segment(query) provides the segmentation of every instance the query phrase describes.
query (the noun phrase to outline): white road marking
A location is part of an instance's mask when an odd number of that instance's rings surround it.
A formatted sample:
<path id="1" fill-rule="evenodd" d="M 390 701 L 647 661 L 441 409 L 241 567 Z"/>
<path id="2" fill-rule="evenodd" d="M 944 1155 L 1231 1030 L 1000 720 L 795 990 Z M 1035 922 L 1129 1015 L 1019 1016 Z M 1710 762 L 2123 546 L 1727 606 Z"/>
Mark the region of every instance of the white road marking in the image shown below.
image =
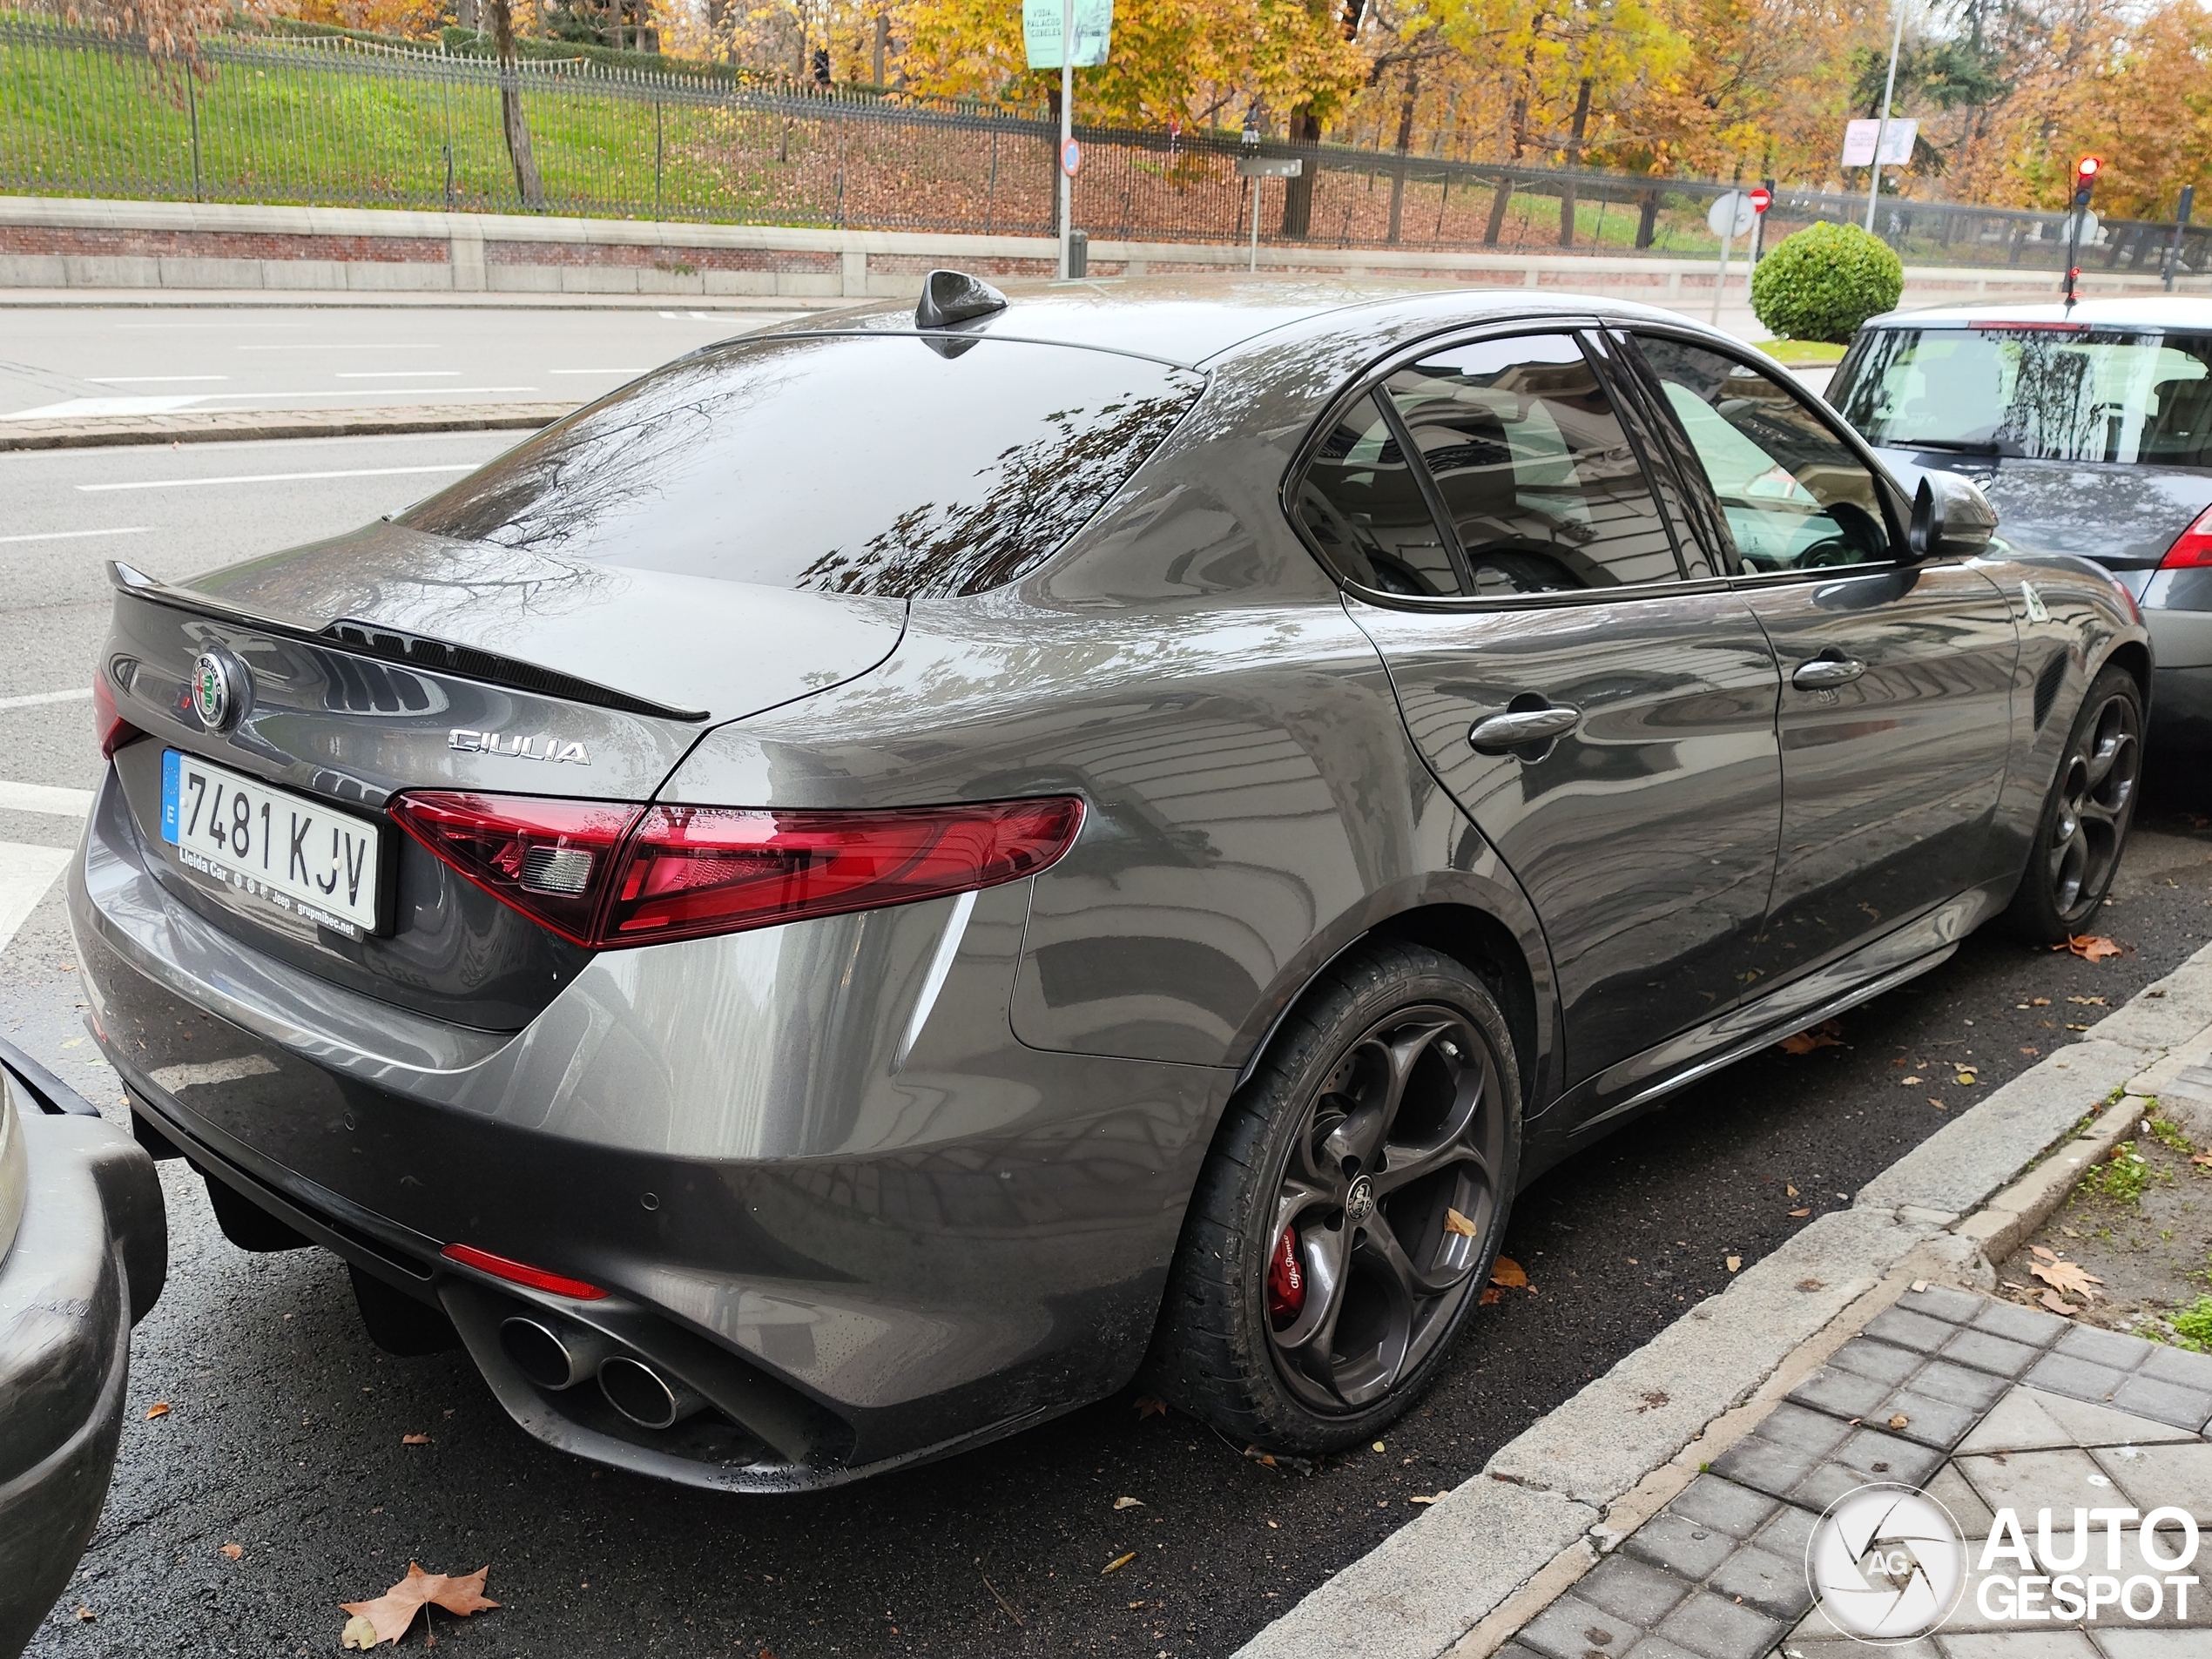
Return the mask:
<path id="1" fill-rule="evenodd" d="M 0 810 L 15 811 L 80 818 L 88 815 L 93 799 L 92 791 L 0 780 Z"/>
<path id="2" fill-rule="evenodd" d="M 88 685 L 83 688 L 0 697 L 0 711 L 68 702 L 90 700 L 92 695 L 91 688 Z"/>
<path id="3" fill-rule="evenodd" d="M 172 1094 L 192 1087 L 233 1082 L 257 1076 L 276 1074 L 277 1067 L 266 1056 L 256 1054 L 224 1060 L 181 1063 L 158 1069 L 149 1074 L 152 1081 Z"/>
<path id="4" fill-rule="evenodd" d="M 151 527 L 120 527 L 107 529 L 57 531 L 0 536 L 0 544 L 29 543 L 121 535 L 151 533 Z M 0 701 L 0 707 L 9 706 L 4 701 Z"/>
<path id="5" fill-rule="evenodd" d="M 305 401 L 318 401 L 415 396 L 435 392 L 442 401 L 470 395 L 533 393 L 540 390 L 532 385 L 513 385 L 465 388 L 406 388 L 220 394 L 206 393 L 71 400 L 0 415 L 0 420 L 67 419 L 88 416 L 171 413 L 224 401 L 266 406 Z"/>
<path id="6" fill-rule="evenodd" d="M 4 949 L 72 858 L 70 849 L 28 844 L 0 842 L 0 951 Z"/>
<path id="7" fill-rule="evenodd" d="M 75 489 L 84 493 L 162 488 L 240 484 L 339 478 L 465 472 L 475 470 L 477 462 L 440 465 L 307 471 L 265 475 L 123 482 L 75 485 Z"/>
<path id="8" fill-rule="evenodd" d="M 86 377 L 90 383 L 111 385 L 226 381 L 231 377 L 220 374 L 202 374 L 199 375 L 148 375 Z"/>
<path id="9" fill-rule="evenodd" d="M 413 378 L 438 377 L 458 378 L 461 371 L 442 371 L 418 370 L 415 371 L 341 371 L 335 373 L 334 377 L 343 379 L 374 378 Z"/>

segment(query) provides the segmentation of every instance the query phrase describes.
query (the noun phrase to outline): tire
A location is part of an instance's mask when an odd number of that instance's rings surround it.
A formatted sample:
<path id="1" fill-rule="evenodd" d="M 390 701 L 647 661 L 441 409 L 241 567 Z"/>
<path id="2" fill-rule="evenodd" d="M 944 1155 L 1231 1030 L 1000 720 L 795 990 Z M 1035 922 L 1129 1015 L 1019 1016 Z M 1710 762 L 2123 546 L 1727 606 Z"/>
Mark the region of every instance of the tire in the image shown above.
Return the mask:
<path id="1" fill-rule="evenodd" d="M 1148 1367 L 1153 1388 L 1242 1445 L 1312 1456 L 1363 1441 L 1403 1412 L 1440 1365 L 1491 1273 L 1515 1186 L 1521 1108 L 1517 1062 L 1507 1023 L 1487 988 L 1465 967 L 1430 948 L 1379 942 L 1332 966 L 1278 1035 L 1261 1066 L 1231 1104 L 1196 1186 Z M 1298 1271 L 1286 1276 L 1271 1263 L 1287 1231 Z"/>
<path id="2" fill-rule="evenodd" d="M 2143 696 L 2134 678 L 2123 669 L 2109 666 L 2094 679 L 2075 718 L 2036 826 L 2026 868 L 2006 916 L 2011 930 L 2027 942 L 2056 945 L 2080 932 L 2094 919 L 2116 874 L 2140 787 L 2144 725 Z"/>

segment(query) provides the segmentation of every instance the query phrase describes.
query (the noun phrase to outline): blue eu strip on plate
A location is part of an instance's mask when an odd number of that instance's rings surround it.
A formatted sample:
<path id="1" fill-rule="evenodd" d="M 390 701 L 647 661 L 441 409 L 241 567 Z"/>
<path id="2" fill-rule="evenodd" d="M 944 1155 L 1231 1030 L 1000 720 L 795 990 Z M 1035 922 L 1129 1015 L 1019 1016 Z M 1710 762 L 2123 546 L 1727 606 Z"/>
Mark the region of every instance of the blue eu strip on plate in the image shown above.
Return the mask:
<path id="1" fill-rule="evenodd" d="M 172 844 L 179 843 L 179 808 L 181 757 L 177 751 L 165 750 L 163 757 L 160 833 L 165 840 Z"/>

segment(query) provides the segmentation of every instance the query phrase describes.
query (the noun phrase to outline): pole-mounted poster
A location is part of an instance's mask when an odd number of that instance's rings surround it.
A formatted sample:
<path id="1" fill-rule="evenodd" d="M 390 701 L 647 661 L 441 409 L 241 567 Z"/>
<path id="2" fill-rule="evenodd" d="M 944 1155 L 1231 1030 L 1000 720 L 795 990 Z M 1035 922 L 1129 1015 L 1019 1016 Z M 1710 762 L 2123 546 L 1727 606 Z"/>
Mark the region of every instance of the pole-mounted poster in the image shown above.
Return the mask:
<path id="1" fill-rule="evenodd" d="M 1060 69 L 1064 0 L 1023 0 L 1022 18 L 1028 66 L 1030 70 Z M 1112 23 L 1112 0 L 1073 0 L 1073 46 L 1069 64 L 1076 68 L 1101 66 L 1108 61 Z"/>

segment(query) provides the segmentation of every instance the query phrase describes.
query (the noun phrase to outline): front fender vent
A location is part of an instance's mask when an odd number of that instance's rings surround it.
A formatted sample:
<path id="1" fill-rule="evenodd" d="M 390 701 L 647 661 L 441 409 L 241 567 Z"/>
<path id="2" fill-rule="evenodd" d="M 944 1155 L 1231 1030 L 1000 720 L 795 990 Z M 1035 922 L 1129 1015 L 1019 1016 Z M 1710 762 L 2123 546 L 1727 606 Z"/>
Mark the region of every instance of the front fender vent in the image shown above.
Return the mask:
<path id="1" fill-rule="evenodd" d="M 2034 729 L 2040 731 L 2051 711 L 2066 677 L 2068 655 L 2062 650 L 2054 652 L 2039 674 L 2034 686 L 2033 712 Z"/>

